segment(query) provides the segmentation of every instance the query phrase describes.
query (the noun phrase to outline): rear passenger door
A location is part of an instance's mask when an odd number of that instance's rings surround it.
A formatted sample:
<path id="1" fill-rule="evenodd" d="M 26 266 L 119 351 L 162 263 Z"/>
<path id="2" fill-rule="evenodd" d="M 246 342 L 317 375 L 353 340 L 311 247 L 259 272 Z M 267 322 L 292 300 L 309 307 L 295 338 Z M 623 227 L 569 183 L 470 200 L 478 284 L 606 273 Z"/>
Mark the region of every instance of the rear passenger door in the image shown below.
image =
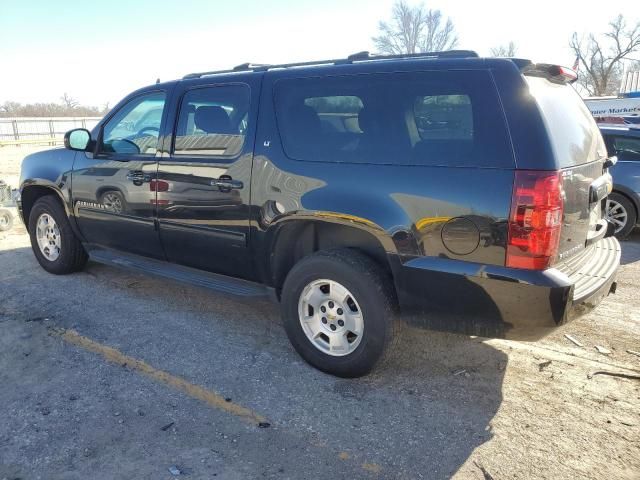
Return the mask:
<path id="1" fill-rule="evenodd" d="M 253 75 L 227 83 L 209 84 L 186 82 L 174 97 L 175 123 L 169 158 L 160 158 L 157 181 L 157 202 L 160 236 L 167 258 L 173 262 L 213 272 L 247 278 L 253 278 L 248 248 L 250 201 L 250 184 L 260 79 Z"/>

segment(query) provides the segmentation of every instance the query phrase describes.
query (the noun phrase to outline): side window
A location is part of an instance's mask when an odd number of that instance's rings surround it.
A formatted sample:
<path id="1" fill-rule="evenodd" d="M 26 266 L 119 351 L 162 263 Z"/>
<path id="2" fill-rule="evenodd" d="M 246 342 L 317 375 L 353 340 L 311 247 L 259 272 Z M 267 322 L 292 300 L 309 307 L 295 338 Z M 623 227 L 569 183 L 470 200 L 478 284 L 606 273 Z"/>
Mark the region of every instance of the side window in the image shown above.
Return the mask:
<path id="1" fill-rule="evenodd" d="M 285 154 L 293 160 L 379 164 L 512 168 L 514 163 L 504 117 L 489 71 L 470 70 L 466 71 L 435 71 L 333 76 L 279 80 L 275 85 L 274 97 L 277 122 Z"/>
<path id="2" fill-rule="evenodd" d="M 161 121 L 165 103 L 165 92 L 153 92 L 133 99 L 118 111 L 104 126 L 100 153 L 113 153 L 137 155 L 155 155 L 158 145 Z"/>
<path id="3" fill-rule="evenodd" d="M 618 155 L 626 160 L 640 160 L 640 138 L 628 137 L 614 137 L 613 143 L 614 145 L 615 155 Z"/>
<path id="4" fill-rule="evenodd" d="M 414 101 L 414 117 L 421 140 L 460 140 L 473 141 L 473 115 L 471 101 L 468 95 L 431 95 L 416 97 Z"/>
<path id="5" fill-rule="evenodd" d="M 217 156 L 232 157 L 238 155 L 242 150 L 248 125 L 250 98 L 250 91 L 247 85 L 225 85 L 223 86 L 197 88 L 186 92 L 182 99 L 176 129 L 173 153 L 176 156 Z"/>
<path id="6" fill-rule="evenodd" d="M 361 133 L 358 123 L 358 116 L 363 107 L 362 100 L 356 96 L 327 96 L 325 97 L 314 97 L 305 99 L 304 105 L 313 109 L 318 116 L 323 131 L 327 133 L 333 133 L 337 132 L 344 133 Z"/>

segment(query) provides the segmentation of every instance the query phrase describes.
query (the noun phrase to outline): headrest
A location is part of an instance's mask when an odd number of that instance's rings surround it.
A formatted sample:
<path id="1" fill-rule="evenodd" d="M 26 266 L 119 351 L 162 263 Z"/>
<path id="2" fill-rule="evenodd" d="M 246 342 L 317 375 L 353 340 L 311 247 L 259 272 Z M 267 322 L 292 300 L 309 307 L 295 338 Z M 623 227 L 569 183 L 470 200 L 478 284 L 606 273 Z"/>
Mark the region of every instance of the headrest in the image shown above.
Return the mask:
<path id="1" fill-rule="evenodd" d="M 226 134 L 233 133 L 231 123 L 227 113 L 221 106 L 201 106 L 196 109 L 195 114 L 194 121 L 197 128 L 208 133 L 217 133 Z"/>

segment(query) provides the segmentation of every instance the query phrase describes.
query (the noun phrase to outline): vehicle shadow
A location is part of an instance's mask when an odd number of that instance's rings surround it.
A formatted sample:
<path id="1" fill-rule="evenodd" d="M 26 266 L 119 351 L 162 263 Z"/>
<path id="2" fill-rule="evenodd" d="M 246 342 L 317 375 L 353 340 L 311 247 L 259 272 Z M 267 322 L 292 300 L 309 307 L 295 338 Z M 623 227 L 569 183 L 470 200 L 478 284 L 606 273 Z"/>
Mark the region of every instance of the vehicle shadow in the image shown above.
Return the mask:
<path id="1" fill-rule="evenodd" d="M 336 380 L 336 387 L 341 393 L 370 392 L 373 398 L 378 398 L 373 392 L 382 389 L 394 398 L 387 415 L 377 415 L 377 424 L 367 427 L 370 435 L 403 445 L 403 453 L 390 462 L 394 468 L 411 476 L 421 471 L 424 478 L 450 478 L 466 461 L 475 449 L 493 437 L 491 423 L 502 402 L 502 386 L 508 359 L 506 354 L 486 344 L 482 338 L 426 330 L 418 327 L 405 326 L 400 333 L 389 357 L 383 366 L 367 377 L 354 380 Z M 368 406 L 377 404 L 376 400 L 369 400 Z M 362 395 L 363 402 L 368 395 Z"/>
<path id="2" fill-rule="evenodd" d="M 620 242 L 622 251 L 621 254 L 621 264 L 626 265 L 640 260 L 640 228 L 635 228 L 626 239 Z"/>

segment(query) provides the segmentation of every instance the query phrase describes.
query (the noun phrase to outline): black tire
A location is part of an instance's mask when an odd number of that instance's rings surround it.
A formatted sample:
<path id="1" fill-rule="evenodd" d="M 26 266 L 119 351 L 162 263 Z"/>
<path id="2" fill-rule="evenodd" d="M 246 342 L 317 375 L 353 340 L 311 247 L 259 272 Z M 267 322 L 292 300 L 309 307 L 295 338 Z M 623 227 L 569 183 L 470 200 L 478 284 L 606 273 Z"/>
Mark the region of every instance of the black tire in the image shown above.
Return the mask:
<path id="1" fill-rule="evenodd" d="M 59 275 L 72 273 L 83 269 L 87 261 L 87 255 L 79 239 L 75 236 L 65 211 L 59 199 L 52 195 L 46 195 L 37 200 L 31 210 L 29 217 L 29 232 L 31 241 L 32 249 L 38 261 L 43 268 L 50 273 Z M 36 234 L 38 218 L 44 213 L 49 214 L 54 220 L 58 226 L 60 233 L 60 239 L 61 243 L 59 256 L 53 261 L 46 258 L 41 251 L 38 245 Z"/>
<path id="2" fill-rule="evenodd" d="M 291 269 L 284 283 L 281 298 L 281 304 L 284 327 L 293 346 L 303 359 L 320 370 L 341 377 L 358 377 L 369 373 L 385 354 L 393 338 L 395 299 L 391 280 L 381 267 L 367 256 L 350 248 L 330 251 L 321 251 L 304 258 Z M 362 338 L 353 352 L 343 356 L 333 356 L 320 350 L 308 339 L 301 325 L 298 312 L 298 303 L 305 287 L 312 282 L 320 279 L 333 280 L 346 287 L 356 300 L 361 310 L 364 326 Z"/>
<path id="3" fill-rule="evenodd" d="M 0 209 L 0 231 L 7 231 L 11 229 L 13 225 L 13 217 L 10 211 L 5 209 Z"/>
<path id="4" fill-rule="evenodd" d="M 615 235 L 618 239 L 622 239 L 626 238 L 636 225 L 637 219 L 637 213 L 635 207 L 631 201 L 625 196 L 616 192 L 614 192 L 609 195 L 608 199 L 610 199 L 618 203 L 626 210 L 627 214 L 627 219 L 625 224 L 620 230 L 615 233 Z"/>

